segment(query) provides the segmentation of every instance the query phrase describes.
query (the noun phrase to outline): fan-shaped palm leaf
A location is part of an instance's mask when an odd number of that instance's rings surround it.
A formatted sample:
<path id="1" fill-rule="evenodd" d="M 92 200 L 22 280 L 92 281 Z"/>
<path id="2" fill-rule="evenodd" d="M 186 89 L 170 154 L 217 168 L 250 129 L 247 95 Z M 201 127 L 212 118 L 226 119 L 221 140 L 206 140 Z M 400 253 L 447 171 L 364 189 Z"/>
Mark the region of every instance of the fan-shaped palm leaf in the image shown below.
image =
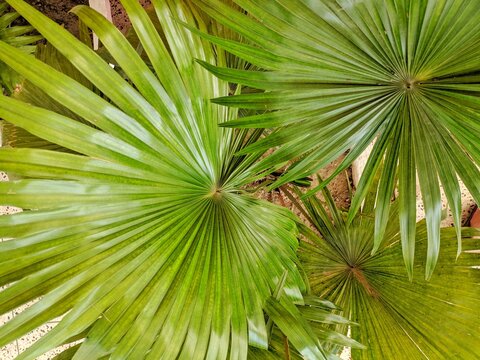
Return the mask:
<path id="1" fill-rule="evenodd" d="M 280 145 L 278 151 L 258 164 L 257 171 L 270 171 L 293 159 L 298 161 L 274 186 L 314 172 L 348 150 L 348 154 L 338 171 L 344 169 L 375 139 L 375 144 L 352 204 L 354 209 L 358 209 L 381 161 L 385 157 L 385 166 L 378 186 L 374 249 L 378 249 L 384 234 L 392 194 L 398 180 L 402 240 L 406 263 L 410 276 L 413 270 L 415 223 L 415 179 L 418 174 L 426 215 L 429 241 L 425 276 L 431 276 L 439 253 L 439 233 L 441 214 L 440 182 L 444 188 L 458 230 L 460 226 L 460 193 L 457 176 L 461 178 L 478 203 L 480 199 L 479 177 L 480 151 L 478 140 L 480 136 L 479 80 L 480 62 L 480 3 L 475 0 L 369 0 L 361 1 L 339 0 L 275 0 L 269 1 L 235 0 L 250 16 L 233 10 L 217 0 L 197 0 L 205 11 L 249 40 L 253 46 L 206 36 L 229 51 L 268 71 L 248 72 L 202 64 L 221 78 L 266 90 L 265 93 L 215 99 L 220 104 L 273 111 L 229 122 L 227 126 L 277 129 L 271 135 L 243 150 L 243 154 Z"/>
<path id="2" fill-rule="evenodd" d="M 409 281 L 403 262 L 397 214 L 398 204 L 394 205 L 388 223 L 382 245 L 377 253 L 372 255 L 374 231 L 373 213 L 367 210 L 357 215 L 351 224 L 346 222 L 346 214 L 341 213 L 332 202 L 326 207 L 314 197 L 305 202 L 306 212 L 321 234 L 320 238 L 305 226 L 302 231 L 310 240 L 301 244 L 299 255 L 310 282 L 312 292 L 339 305 L 343 310 L 343 315 L 360 326 L 351 328 L 352 337 L 366 345 L 368 349 L 362 351 L 352 350 L 353 359 L 477 359 L 480 355 L 480 345 L 478 341 L 478 333 L 480 329 L 480 313 L 478 309 L 480 298 L 480 272 L 479 268 L 480 230 L 471 228 L 462 228 L 462 237 L 465 249 L 457 259 L 456 233 L 453 228 L 441 229 L 442 246 L 437 267 L 430 281 L 425 281 L 421 275 L 424 264 L 423 254 L 427 251 L 428 244 L 425 220 L 417 224 L 416 239 L 418 255 L 413 282 Z M 375 196 L 366 197 L 372 205 Z"/>
<path id="3" fill-rule="evenodd" d="M 87 125 L 62 114 L 8 97 L 0 97 L 0 116 L 34 135 L 79 153 L 75 154 L 37 149 L 0 149 L 0 167 L 22 179 L 0 184 L 1 203 L 22 207 L 25 211 L 17 215 L 0 217 L 0 237 L 13 239 L 0 244 L 0 285 L 11 285 L 0 293 L 0 312 L 4 313 L 34 299 L 40 300 L 0 328 L 0 344 L 6 344 L 51 319 L 64 314 L 58 326 L 18 357 L 30 360 L 54 347 L 77 338 L 85 340 L 64 355 L 78 360 L 103 357 L 124 358 L 244 359 L 250 344 L 263 348 L 269 345 L 263 307 L 286 270 L 289 275 L 283 288 L 290 300 L 302 302 L 303 283 L 296 267 L 296 225 L 290 212 L 242 193 L 241 187 L 255 178 L 250 166 L 260 155 L 238 156 L 233 155 L 258 137 L 257 133 L 220 128 L 218 124 L 236 118 L 236 112 L 210 103 L 209 98 L 228 95 L 229 87 L 195 63 L 194 58 L 225 66 L 225 56 L 172 20 L 178 18 L 203 30 L 205 26 L 187 2 L 153 1 L 167 42 L 163 42 L 145 12 L 135 0 L 122 1 L 154 71 L 150 69 L 122 35 L 100 15 L 87 7 L 78 7 L 73 10 L 96 33 L 128 78 L 127 82 L 94 52 L 63 29 L 20 0 L 7 0 L 103 94 L 107 100 L 66 75 L 0 41 L 0 58 L 64 107 L 92 125 Z M 317 342 L 304 341 L 302 351 L 322 353 Z"/>

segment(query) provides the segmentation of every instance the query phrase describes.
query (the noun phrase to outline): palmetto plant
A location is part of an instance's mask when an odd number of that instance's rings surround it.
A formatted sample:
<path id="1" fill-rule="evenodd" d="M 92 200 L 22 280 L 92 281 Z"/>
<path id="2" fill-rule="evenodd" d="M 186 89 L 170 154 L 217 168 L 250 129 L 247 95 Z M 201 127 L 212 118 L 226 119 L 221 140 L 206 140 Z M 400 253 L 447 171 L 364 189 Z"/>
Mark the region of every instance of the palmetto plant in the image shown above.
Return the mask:
<path id="1" fill-rule="evenodd" d="M 217 125 L 236 118 L 238 111 L 213 104 L 208 99 L 229 94 L 230 86 L 195 63 L 194 58 L 225 66 L 227 55 L 185 29 L 175 18 L 203 30 L 208 27 L 189 2 L 154 1 L 154 9 L 163 29 L 161 35 L 136 0 L 122 1 L 148 59 L 146 63 L 117 29 L 99 14 L 84 5 L 72 11 L 95 32 L 115 62 L 116 69 L 72 35 L 22 1 L 8 0 L 90 83 L 81 82 L 7 44 L 0 41 L 0 58 L 58 104 L 55 111 L 10 97 L 0 97 L 0 117 L 32 135 L 60 146 L 54 150 L 42 148 L 3 148 L 0 152 L 0 166 L 17 180 L 0 183 L 1 203 L 23 208 L 22 214 L 0 217 L 0 238 L 11 239 L 0 244 L 0 285 L 8 287 L 0 293 L 0 313 L 4 313 L 30 301 L 38 301 L 0 328 L 0 345 L 5 345 L 55 317 L 64 316 L 57 326 L 18 357 L 29 360 L 60 345 L 83 339 L 64 353 L 61 358 L 90 359 L 106 357 L 121 358 L 246 359 L 250 345 L 267 350 L 271 334 L 271 352 L 258 350 L 251 354 L 257 358 L 272 358 L 276 352 L 289 355 L 289 343 L 303 356 L 321 359 L 334 358 L 329 352 L 343 345 L 359 345 L 330 329 L 331 325 L 345 320 L 331 313 L 332 305 L 311 296 L 302 299 L 306 286 L 297 266 L 297 245 L 295 217 L 287 210 L 254 198 L 242 188 L 257 178 L 252 166 L 262 153 L 238 156 L 237 152 L 258 138 L 262 131 L 230 130 Z"/>
<path id="2" fill-rule="evenodd" d="M 462 228 L 463 251 L 457 259 L 456 233 L 453 228 L 441 229 L 442 246 L 437 267 L 430 281 L 424 280 L 422 275 L 425 263 L 423 255 L 427 250 L 428 242 L 425 220 L 416 224 L 416 244 L 419 253 L 412 282 L 409 281 L 404 266 L 399 233 L 398 202 L 393 204 L 380 249 L 372 256 L 374 225 L 373 206 L 376 194 L 368 193 L 365 205 L 361 212 L 354 215 L 352 223 L 347 222 L 348 214 L 337 209 L 328 191 L 325 191 L 328 204 L 324 205 L 314 197 L 304 202 L 305 214 L 319 232 L 319 236 L 306 226 L 301 227 L 307 241 L 302 241 L 299 252 L 299 256 L 309 279 L 313 293 L 335 302 L 343 309 L 343 315 L 360 326 L 351 327 L 351 337 L 366 345 L 368 349 L 360 351 L 352 350 L 353 359 L 476 359 L 480 358 L 480 345 L 478 341 L 478 332 L 480 328 L 480 313 L 478 309 L 480 298 L 480 269 L 471 265 L 478 264 L 480 242 L 479 229 Z"/>
<path id="3" fill-rule="evenodd" d="M 29 360 L 61 344 L 73 344 L 60 359 L 169 359 L 336 359 L 341 346 L 362 347 L 355 339 L 363 341 L 370 350 L 357 356 L 376 356 L 385 345 L 392 354 L 405 346 L 405 354 L 418 355 L 408 338 L 426 354 L 437 356 L 435 335 L 424 332 L 443 313 L 449 322 L 436 324 L 441 332 L 451 326 L 465 337 L 460 344 L 472 346 L 471 337 L 478 329 L 478 314 L 472 304 L 478 300 L 478 275 L 468 265 L 471 256 L 462 251 L 457 264 L 441 267 L 458 253 L 450 238 L 460 237 L 460 228 L 445 231 L 438 275 L 459 283 L 448 297 L 435 274 L 431 283 L 405 281 L 413 276 L 414 236 L 422 255 L 416 266 L 432 271 L 438 257 L 438 179 L 443 183 L 459 225 L 457 172 L 477 196 L 478 145 L 473 138 L 478 132 L 477 74 L 464 75 L 478 70 L 478 24 L 469 17 L 477 10 L 473 1 L 448 2 L 370 1 L 276 1 L 153 0 L 154 22 L 136 0 L 122 0 L 136 34 L 127 40 L 111 23 L 85 5 L 72 10 L 99 38 L 104 47 L 98 53 L 20 0 L 7 0 L 61 55 L 51 49 L 34 57 L 0 41 L 0 59 L 29 81 L 14 97 L 0 96 L 0 117 L 21 132 L 0 151 L 0 167 L 15 180 L 0 183 L 0 204 L 22 207 L 23 213 L 0 217 L 0 258 L 0 313 L 4 313 L 32 300 L 34 304 L 0 328 L 0 345 L 6 344 L 60 315 L 60 324 L 18 357 Z M 313 223 L 317 225 L 324 241 L 307 230 L 290 211 L 251 196 L 251 184 L 282 165 L 296 161 L 272 187 L 309 174 L 347 149 L 351 149 L 339 172 L 374 138 L 377 142 L 349 214 L 345 220 L 332 208 L 337 220 L 332 225 L 314 198 L 307 202 Z M 419 176 L 426 207 L 428 233 L 414 222 L 415 168 Z M 356 259 L 349 281 L 341 280 L 346 268 L 339 248 Z M 376 189 L 374 218 L 369 197 L 360 215 L 356 215 L 371 185 Z M 268 91 L 248 95 L 222 78 Z M 297 257 L 299 228 L 311 238 L 299 249 L 309 281 Z M 437 337 L 451 346 L 453 356 L 468 354 L 443 333 Z M 358 302 L 345 299 L 339 281 L 358 294 Z M 313 291 L 341 303 L 344 319 L 332 303 L 310 293 L 309 280 Z M 401 199 L 390 210 L 390 198 L 398 178 Z M 395 342 L 377 334 L 395 323 Z M 254 116 L 240 117 L 237 107 L 263 111 Z M 381 266 L 388 268 L 385 282 L 374 272 Z M 263 155 L 266 149 L 280 147 L 271 155 Z M 341 335 L 350 328 L 354 340 Z M 400 239 L 408 266 L 404 269 Z M 477 243 L 465 240 L 467 251 Z M 436 314 L 421 312 L 430 305 Z M 342 236 L 352 231 L 366 236 Z M 377 309 L 379 314 L 365 313 L 366 309 Z M 264 127 L 274 128 L 263 138 Z M 439 23 L 444 31 L 432 32 Z"/>
<path id="4" fill-rule="evenodd" d="M 272 111 L 236 120 L 221 125 L 242 128 L 274 128 L 271 135 L 243 150 L 244 154 L 278 146 L 277 152 L 256 165 L 256 171 L 270 171 L 295 159 L 290 169 L 273 187 L 311 173 L 332 161 L 346 151 L 350 151 L 336 173 L 349 165 L 371 142 L 375 143 L 352 203 L 352 209 L 359 209 L 381 163 L 385 159 L 376 198 L 374 251 L 379 249 L 385 232 L 392 195 L 397 184 L 399 193 L 399 212 L 402 246 L 409 277 L 414 272 L 416 176 L 419 181 L 424 205 L 429 239 L 426 266 L 426 278 L 430 277 L 437 261 L 440 245 L 441 191 L 442 186 L 453 214 L 460 246 L 460 192 L 457 176 L 463 181 L 479 203 L 480 125 L 479 97 L 480 47 L 480 3 L 475 0 L 312 0 L 274 0 L 270 1 L 234 0 L 244 10 L 236 11 L 219 0 L 198 0 L 204 10 L 219 21 L 242 35 L 248 42 L 243 44 L 206 35 L 205 37 L 265 70 L 256 72 L 203 65 L 222 78 L 266 91 L 261 93 L 218 98 L 217 103 L 231 106 Z"/>

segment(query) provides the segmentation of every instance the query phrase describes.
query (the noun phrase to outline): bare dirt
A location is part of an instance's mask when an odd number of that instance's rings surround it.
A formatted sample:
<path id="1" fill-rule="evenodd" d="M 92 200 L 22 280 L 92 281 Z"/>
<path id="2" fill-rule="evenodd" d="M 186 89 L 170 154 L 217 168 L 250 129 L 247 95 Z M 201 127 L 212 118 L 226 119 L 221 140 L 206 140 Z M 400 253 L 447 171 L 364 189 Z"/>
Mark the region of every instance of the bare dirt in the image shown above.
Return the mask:
<path id="1" fill-rule="evenodd" d="M 112 10 L 112 14 L 113 22 L 117 27 L 119 29 L 124 33 L 127 31 L 130 26 L 130 23 L 127 15 L 126 14 L 125 10 L 119 1 L 110 1 Z M 151 4 L 151 0 L 140 0 L 139 2 L 145 7 Z"/>
<path id="2" fill-rule="evenodd" d="M 78 34 L 78 24 L 76 16 L 68 12 L 77 5 L 88 5 L 88 0 L 26 0 L 26 2 L 33 6 L 38 10 L 59 24 L 63 26 L 76 35 Z"/>
<path id="3" fill-rule="evenodd" d="M 88 5 L 88 0 L 26 0 L 26 2 L 30 4 L 45 15 L 62 25 L 71 32 L 76 35 L 78 34 L 78 22 L 76 16 L 68 12 L 76 5 Z M 123 32 L 126 32 L 130 24 L 129 20 L 123 7 L 119 1 L 110 1 L 112 12 L 113 23 Z M 141 0 L 140 3 L 144 6 L 148 5 L 152 2 L 149 0 Z"/>

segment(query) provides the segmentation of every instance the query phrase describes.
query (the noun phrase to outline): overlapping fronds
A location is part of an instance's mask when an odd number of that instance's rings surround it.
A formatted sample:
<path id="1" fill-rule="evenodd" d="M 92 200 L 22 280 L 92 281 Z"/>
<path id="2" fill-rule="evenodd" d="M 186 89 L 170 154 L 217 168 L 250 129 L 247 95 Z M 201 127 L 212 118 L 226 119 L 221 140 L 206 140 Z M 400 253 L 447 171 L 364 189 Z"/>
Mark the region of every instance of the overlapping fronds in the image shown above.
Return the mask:
<path id="1" fill-rule="evenodd" d="M 250 43 L 242 44 L 208 35 L 204 37 L 263 69 L 255 72 L 217 67 L 202 61 L 204 66 L 222 79 L 266 90 L 262 93 L 219 98 L 216 103 L 230 106 L 271 111 L 262 114 L 231 121 L 226 126 L 245 128 L 274 128 L 271 135 L 245 149 L 243 153 L 279 146 L 278 151 L 255 166 L 257 171 L 270 171 L 294 160 L 295 164 L 273 187 L 314 172 L 348 150 L 348 154 L 335 175 L 349 165 L 371 142 L 375 144 L 351 207 L 358 209 L 383 159 L 385 164 L 377 190 L 374 250 L 378 249 L 383 238 L 394 187 L 399 188 L 401 230 L 405 261 L 411 277 L 413 273 L 415 245 L 415 180 L 418 175 L 425 209 L 429 241 L 426 266 L 426 278 L 430 277 L 437 261 L 440 245 L 441 185 L 445 191 L 460 238 L 460 191 L 457 177 L 461 178 L 476 200 L 480 202 L 479 173 L 480 157 L 480 109 L 479 104 L 480 84 L 480 3 L 476 0 L 369 0 L 361 1 L 339 0 L 274 0 L 270 1 L 234 0 L 243 10 L 237 11 L 218 0 L 196 0 L 206 12 L 247 39 Z"/>
<path id="2" fill-rule="evenodd" d="M 352 338 L 367 346 L 366 350 L 352 350 L 353 359 L 477 359 L 480 355 L 478 336 L 480 317 L 478 306 L 480 299 L 480 229 L 462 228 L 463 251 L 457 259 L 456 231 L 452 228 L 443 228 L 440 233 L 442 244 L 437 268 L 429 282 L 423 279 L 424 255 L 428 250 L 427 230 L 425 221 L 418 222 L 415 235 L 418 252 L 413 281 L 409 281 L 404 265 L 397 217 L 398 203 L 394 205 L 386 227 L 385 237 L 377 253 L 371 254 L 374 243 L 374 221 L 372 212 L 367 210 L 357 215 L 351 223 L 346 222 L 347 216 L 335 207 L 327 193 L 326 199 L 330 199 L 327 207 L 313 197 L 304 203 L 307 214 L 321 235 L 321 238 L 306 227 L 302 231 L 308 240 L 301 243 L 299 254 L 314 294 L 336 303 L 343 311 L 343 315 L 359 325 L 350 327 Z M 370 194 L 367 199 L 371 205 L 373 199 Z"/>

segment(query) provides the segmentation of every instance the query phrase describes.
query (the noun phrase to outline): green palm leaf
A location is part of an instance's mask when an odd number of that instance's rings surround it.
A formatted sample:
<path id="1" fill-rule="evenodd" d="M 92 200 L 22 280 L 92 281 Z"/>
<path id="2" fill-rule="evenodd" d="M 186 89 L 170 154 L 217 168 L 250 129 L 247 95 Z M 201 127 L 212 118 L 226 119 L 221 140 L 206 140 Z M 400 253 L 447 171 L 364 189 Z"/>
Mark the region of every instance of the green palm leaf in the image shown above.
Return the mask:
<path id="1" fill-rule="evenodd" d="M 351 223 L 346 222 L 346 215 L 338 211 L 334 205 L 324 206 L 313 196 L 304 203 L 307 214 L 320 233 L 321 238 L 304 226 L 302 233 L 309 239 L 301 243 L 299 255 L 314 294 L 336 303 L 342 308 L 344 316 L 357 323 L 359 327 L 351 327 L 352 338 L 366 345 L 368 350 L 352 350 L 353 359 L 477 359 L 480 355 L 480 346 L 477 335 L 480 328 L 480 315 L 478 308 L 480 297 L 480 278 L 478 250 L 480 246 L 478 229 L 462 228 L 463 250 L 457 260 L 456 231 L 452 228 L 441 229 L 442 246 L 437 267 L 430 281 L 424 280 L 421 275 L 424 264 L 423 254 L 428 251 L 428 240 L 426 222 L 418 222 L 415 235 L 418 255 L 413 280 L 409 281 L 403 262 L 402 249 L 400 242 L 398 216 L 398 202 L 393 206 L 381 247 L 373 256 L 370 251 L 374 245 L 374 235 L 375 221 L 371 212 L 365 211 L 357 215 Z M 372 202 L 372 193 L 366 199 Z"/>
<path id="2" fill-rule="evenodd" d="M 65 316 L 55 328 L 17 358 L 32 359 L 57 346 L 81 338 L 83 342 L 64 353 L 64 358 L 87 359 L 103 357 L 124 358 L 246 359 L 249 344 L 267 349 L 268 335 L 263 309 L 286 270 L 289 275 L 283 287 L 290 301 L 302 304 L 303 281 L 297 269 L 295 252 L 297 247 L 295 219 L 289 211 L 251 197 L 241 189 L 257 176 L 251 166 L 261 153 L 244 156 L 234 155 L 258 136 L 247 131 L 222 128 L 216 125 L 236 118 L 237 111 L 212 104 L 210 98 L 228 95 L 229 86 L 196 64 L 194 58 L 225 65 L 225 54 L 192 34 L 172 18 L 203 28 L 202 20 L 188 4 L 171 1 L 154 2 L 155 11 L 163 27 L 164 43 L 143 9 L 133 0 L 122 1 L 149 61 L 153 72 L 126 39 L 106 20 L 87 7 L 78 7 L 73 10 L 96 34 L 127 77 L 127 81 L 98 55 L 63 29 L 20 0 L 7 0 L 23 16 L 105 96 L 100 96 L 74 79 L 0 41 L 0 59 L 72 113 L 74 117 L 7 97 L 0 97 L 0 117 L 38 137 L 77 153 L 39 149 L 0 149 L 1 168 L 20 180 L 0 183 L 1 203 L 24 208 L 21 214 L 0 217 L 0 237 L 13 239 L 0 244 L 0 285 L 10 285 L 0 293 L 0 312 L 5 313 L 35 298 L 40 300 L 0 328 L 0 345 L 4 345 L 57 316 Z M 316 342 L 305 342 L 312 352 L 320 351 Z"/>
<path id="3" fill-rule="evenodd" d="M 346 167 L 375 139 L 375 145 L 352 205 L 355 210 L 359 208 L 381 162 L 385 157 L 385 167 L 378 186 L 374 251 L 381 245 L 393 191 L 398 181 L 402 240 L 408 273 L 412 277 L 414 256 L 415 198 L 415 175 L 419 179 L 426 215 L 429 241 L 426 266 L 426 278 L 430 277 L 438 259 L 441 210 L 440 183 L 445 190 L 460 239 L 460 194 L 457 176 L 464 182 L 476 200 L 480 201 L 479 175 L 480 151 L 478 140 L 480 133 L 479 83 L 480 59 L 480 8 L 477 0 L 397 0 L 379 1 L 320 0 L 316 1 L 286 0 L 263 1 L 235 0 L 249 15 L 234 10 L 218 0 L 196 0 L 206 12 L 247 39 L 251 46 L 211 36 L 204 37 L 267 71 L 250 72 L 213 66 L 205 62 L 200 62 L 220 78 L 266 90 L 262 93 L 219 98 L 214 101 L 224 105 L 271 111 L 264 114 L 234 120 L 224 125 L 235 127 L 274 128 L 273 134 L 241 151 L 262 151 L 274 146 L 280 147 L 273 155 L 262 160 L 255 168 L 259 172 L 272 170 L 292 160 L 296 162 L 273 187 L 313 173 L 349 149 L 348 154 L 333 177 Z"/>
<path id="4" fill-rule="evenodd" d="M 27 53 L 33 53 L 35 50 L 35 43 L 43 38 L 39 35 L 33 34 L 34 28 L 29 25 L 14 25 L 14 21 L 21 16 L 17 13 L 9 10 L 8 4 L 2 0 L 0 3 L 0 40 L 18 48 Z M 21 77 L 4 63 L 0 62 L 0 88 L 10 94 L 14 91 L 15 87 L 21 82 Z"/>

